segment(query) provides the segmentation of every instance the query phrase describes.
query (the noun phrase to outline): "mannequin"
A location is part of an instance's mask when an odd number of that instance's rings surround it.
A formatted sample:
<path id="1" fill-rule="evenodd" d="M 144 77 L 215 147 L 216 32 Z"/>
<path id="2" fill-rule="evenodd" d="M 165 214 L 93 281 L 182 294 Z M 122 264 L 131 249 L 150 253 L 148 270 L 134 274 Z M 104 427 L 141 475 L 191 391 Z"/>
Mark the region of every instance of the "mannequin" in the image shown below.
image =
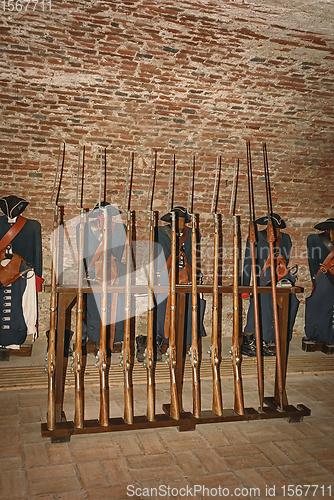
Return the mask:
<path id="1" fill-rule="evenodd" d="M 27 201 L 14 195 L 0 197 L 0 208 L 4 214 L 0 219 L 0 246 L 2 251 L 0 264 L 5 268 L 12 264 L 11 259 L 18 258 L 19 262 L 18 270 L 20 275 L 0 289 L 0 300 L 2 308 L 2 314 L 0 318 L 0 345 L 8 348 L 19 349 L 21 344 L 25 341 L 27 335 L 32 335 L 34 341 L 37 337 L 37 302 L 36 287 L 37 279 L 40 289 L 43 281 L 41 277 L 42 271 L 42 259 L 41 226 L 38 221 L 26 219 L 20 215 L 28 205 Z"/>
<path id="2" fill-rule="evenodd" d="M 334 217 L 315 225 L 314 228 L 323 232 L 309 235 L 307 239 L 307 248 L 310 273 L 312 281 L 312 292 L 310 297 L 306 298 L 305 315 L 305 331 L 306 337 L 303 338 L 303 342 L 316 341 L 334 345 L 334 270 L 321 271 L 321 266 L 332 251 L 334 247 Z M 334 265 L 334 256 L 331 265 Z"/>
<path id="3" fill-rule="evenodd" d="M 262 341 L 262 351 L 264 356 L 272 356 L 276 355 L 275 336 L 273 318 L 273 306 L 271 294 L 259 294 L 260 310 L 260 326 Z M 268 286 L 271 279 L 271 272 L 269 267 L 263 272 L 264 267 L 270 254 L 267 238 L 267 229 L 258 232 L 255 249 L 256 253 L 256 262 L 258 270 L 258 286 Z M 276 240 L 274 245 L 276 248 L 275 252 L 279 253 L 285 260 L 286 265 L 288 265 L 291 252 L 292 244 L 290 236 L 286 233 L 280 231 L 287 226 L 278 214 L 272 213 L 272 222 L 275 230 Z M 256 356 L 254 309 L 253 297 L 251 299 L 249 309 L 247 315 L 247 323 L 244 330 L 242 349 L 243 354 L 249 356 Z M 299 301 L 295 294 L 290 294 L 289 301 L 288 334 L 288 341 L 291 341 L 293 327 L 298 309 L 299 305 Z M 251 278 L 251 258 L 249 241 L 247 240 L 244 263 L 242 280 L 244 286 L 249 286 Z M 255 221 L 257 225 L 266 225 L 268 218 L 264 216 Z M 294 285 L 295 276 L 289 274 L 289 279 L 293 280 Z"/>

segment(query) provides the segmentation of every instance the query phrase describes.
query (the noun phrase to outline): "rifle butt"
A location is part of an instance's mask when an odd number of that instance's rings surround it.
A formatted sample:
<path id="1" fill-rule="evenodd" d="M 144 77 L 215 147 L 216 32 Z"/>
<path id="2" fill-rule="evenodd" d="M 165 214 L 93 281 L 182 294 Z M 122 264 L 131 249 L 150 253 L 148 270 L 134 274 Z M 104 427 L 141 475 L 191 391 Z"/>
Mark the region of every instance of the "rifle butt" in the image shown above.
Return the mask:
<path id="1" fill-rule="evenodd" d="M 195 418 L 200 418 L 201 408 L 200 388 L 199 373 L 199 368 L 200 367 L 197 366 L 193 367 L 193 414 Z"/>
<path id="2" fill-rule="evenodd" d="M 221 389 L 221 385 L 220 380 L 214 380 L 213 385 L 213 393 L 212 412 L 218 416 L 222 416 L 223 412 L 222 398 Z"/>
<path id="3" fill-rule="evenodd" d="M 107 367 L 104 355 L 101 356 L 99 369 L 100 381 L 100 411 L 99 422 L 101 426 L 107 427 L 109 422 L 109 392 L 107 372 Z"/>
<path id="4" fill-rule="evenodd" d="M 128 424 L 133 424 L 133 392 L 131 387 L 126 388 L 125 386 L 124 391 L 124 421 Z"/>
<path id="5" fill-rule="evenodd" d="M 84 406 L 83 387 L 82 358 L 76 348 L 75 357 L 76 355 L 75 366 L 75 408 L 74 423 L 75 427 L 79 428 L 83 428 L 84 418 Z M 81 336 L 80 339 L 81 342 Z"/>
<path id="6" fill-rule="evenodd" d="M 48 403 L 47 422 L 47 426 L 48 430 L 54 430 L 56 421 L 55 402 L 55 372 L 54 363 L 51 359 L 49 362 L 48 385 Z"/>
<path id="7" fill-rule="evenodd" d="M 76 428 L 83 428 L 84 424 L 84 414 L 83 399 L 82 390 L 77 390 L 75 396 L 75 407 L 74 424 Z M 80 374 L 75 375 L 79 377 L 82 375 Z"/>
<path id="8" fill-rule="evenodd" d="M 178 400 L 178 396 L 176 388 L 176 385 L 175 387 L 171 387 L 171 398 L 170 413 L 170 417 L 175 420 L 179 420 L 180 416 L 180 412 Z"/>
<path id="9" fill-rule="evenodd" d="M 124 375 L 124 421 L 128 424 L 133 424 L 133 393 L 131 376 L 132 374 L 131 369 L 130 354 L 130 350 L 125 350 L 124 353 L 123 363 Z"/>
<path id="10" fill-rule="evenodd" d="M 243 391 L 241 381 L 235 384 L 234 393 L 235 397 L 234 398 L 234 411 L 239 415 L 244 415 L 244 410 Z"/>
<path id="11" fill-rule="evenodd" d="M 211 360 L 213 377 L 213 393 L 212 410 L 216 415 L 220 416 L 223 414 L 222 395 L 220 372 L 219 368 L 220 366 L 220 360 L 218 356 L 218 347 L 212 346 Z"/>
<path id="12" fill-rule="evenodd" d="M 150 422 L 155 420 L 155 389 L 154 372 L 153 351 L 153 347 L 152 343 L 148 341 L 147 346 L 146 369 L 147 367 L 147 418 Z"/>
<path id="13" fill-rule="evenodd" d="M 147 374 L 148 378 L 147 389 L 147 419 L 152 422 L 155 421 L 155 393 L 153 381 L 153 376 L 152 372 Z M 148 372 L 152 370 L 152 368 L 147 368 Z"/>

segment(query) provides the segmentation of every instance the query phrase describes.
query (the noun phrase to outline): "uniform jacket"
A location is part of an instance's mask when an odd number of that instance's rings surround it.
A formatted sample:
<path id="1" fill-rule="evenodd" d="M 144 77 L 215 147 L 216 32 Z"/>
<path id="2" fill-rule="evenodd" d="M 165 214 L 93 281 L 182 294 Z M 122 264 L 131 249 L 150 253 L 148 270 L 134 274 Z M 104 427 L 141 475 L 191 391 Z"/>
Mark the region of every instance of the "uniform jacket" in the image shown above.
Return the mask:
<path id="1" fill-rule="evenodd" d="M 34 268 L 36 275 L 40 277 L 42 276 L 42 248 L 41 225 L 37 220 L 27 219 L 26 223 L 17 235 L 13 238 L 12 243 L 13 252 L 21 256 L 30 266 Z M 12 225 L 8 223 L 8 218 L 5 216 L 0 216 L 0 239 L 5 235 Z"/>
<path id="2" fill-rule="evenodd" d="M 0 302 L 1 306 L 0 327 L 0 345 L 13 348 L 17 348 L 24 343 L 27 335 L 32 334 L 36 334 L 37 310 L 37 302 L 35 272 L 30 271 L 25 277 L 21 277 L 9 285 L 0 290 Z M 20 271 L 21 272 L 30 267 L 21 262 Z M 6 259 L 0 263 L 0 265 L 4 265 L 9 261 Z"/>

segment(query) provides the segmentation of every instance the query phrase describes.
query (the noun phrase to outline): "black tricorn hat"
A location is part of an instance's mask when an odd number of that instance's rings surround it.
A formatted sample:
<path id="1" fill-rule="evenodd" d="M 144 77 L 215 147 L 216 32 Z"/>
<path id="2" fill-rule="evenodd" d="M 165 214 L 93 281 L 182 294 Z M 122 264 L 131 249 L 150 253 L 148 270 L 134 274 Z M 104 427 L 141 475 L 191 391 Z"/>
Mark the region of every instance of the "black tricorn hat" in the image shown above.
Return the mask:
<path id="1" fill-rule="evenodd" d="M 189 223 L 191 220 L 190 216 L 186 209 L 184 207 L 180 206 L 175 206 L 171 211 L 160 218 L 160 220 L 167 222 L 171 222 L 171 212 L 175 212 L 178 217 L 181 218 L 185 218 L 185 223 Z"/>
<path id="2" fill-rule="evenodd" d="M 95 219 L 95 218 L 103 215 L 103 210 L 102 212 L 101 207 L 107 207 L 107 214 L 109 217 L 113 217 L 122 213 L 117 207 L 115 207 L 106 201 L 101 201 L 101 206 L 97 203 L 93 209 L 89 212 L 88 217 L 91 219 Z"/>
<path id="3" fill-rule="evenodd" d="M 110 216 L 115 216 L 121 214 L 121 211 L 116 207 L 112 205 L 108 202 L 102 201 L 100 205 L 97 203 L 94 208 L 90 213 L 89 211 L 89 218 L 96 218 L 99 216 L 103 216 L 103 212 L 100 207 L 107 207 L 107 215 Z"/>
<path id="4" fill-rule="evenodd" d="M 281 229 L 287 228 L 286 227 L 286 225 L 284 221 L 278 214 L 274 213 L 272 213 L 271 216 L 272 223 L 274 227 Z M 261 225 L 267 225 L 268 221 L 268 216 L 264 216 L 260 218 L 258 218 L 255 222 L 256 224 Z"/>
<path id="5" fill-rule="evenodd" d="M 315 225 L 314 228 L 316 229 L 325 231 L 326 230 L 334 230 L 334 218 L 330 218 L 328 219 Z"/>
<path id="6" fill-rule="evenodd" d="M 11 195 L 0 198 L 0 207 L 3 213 L 9 218 L 13 219 L 21 214 L 25 209 L 29 203 L 25 200 L 15 195 Z"/>

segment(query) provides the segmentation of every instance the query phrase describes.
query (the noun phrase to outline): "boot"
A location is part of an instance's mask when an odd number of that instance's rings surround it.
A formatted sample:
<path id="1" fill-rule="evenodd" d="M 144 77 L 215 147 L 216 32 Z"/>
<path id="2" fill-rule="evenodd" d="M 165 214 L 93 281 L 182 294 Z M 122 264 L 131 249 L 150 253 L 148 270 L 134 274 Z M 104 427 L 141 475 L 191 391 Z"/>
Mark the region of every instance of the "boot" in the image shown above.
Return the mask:
<path id="1" fill-rule="evenodd" d="M 136 337 L 136 358 L 138 362 L 143 363 L 145 358 L 147 342 L 147 337 L 143 335 L 140 335 Z"/>
<path id="2" fill-rule="evenodd" d="M 254 338 L 253 335 L 243 335 L 243 341 L 241 347 L 241 351 L 243 355 L 247 356 L 252 357 L 256 356 L 256 343 Z"/>

